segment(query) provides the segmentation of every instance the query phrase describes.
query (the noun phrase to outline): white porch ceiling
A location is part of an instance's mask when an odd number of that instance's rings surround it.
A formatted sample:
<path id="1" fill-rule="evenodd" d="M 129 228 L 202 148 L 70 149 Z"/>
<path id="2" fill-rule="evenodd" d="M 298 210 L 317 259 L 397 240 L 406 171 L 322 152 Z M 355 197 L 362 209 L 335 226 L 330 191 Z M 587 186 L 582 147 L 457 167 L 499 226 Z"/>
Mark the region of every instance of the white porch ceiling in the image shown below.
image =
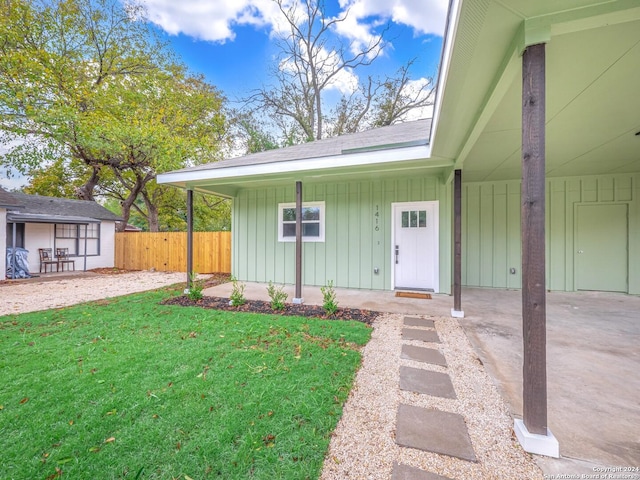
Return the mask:
<path id="1" fill-rule="evenodd" d="M 640 7 L 640 2 L 593 2 L 577 1 L 533 2 L 515 1 L 493 2 L 463 1 L 460 19 L 461 27 L 471 22 L 470 15 L 483 20 L 475 29 L 466 27 L 457 42 L 462 48 L 453 51 L 449 82 L 443 96 L 442 118 L 432 144 L 434 156 L 454 159 L 457 168 L 463 168 L 464 181 L 488 181 L 520 178 L 521 146 L 521 61 L 518 44 L 524 25 L 543 26 L 549 36 L 546 48 L 547 101 L 546 106 L 547 175 L 553 177 L 640 172 L 640 126 Z M 457 74 L 465 78 L 451 77 Z"/>

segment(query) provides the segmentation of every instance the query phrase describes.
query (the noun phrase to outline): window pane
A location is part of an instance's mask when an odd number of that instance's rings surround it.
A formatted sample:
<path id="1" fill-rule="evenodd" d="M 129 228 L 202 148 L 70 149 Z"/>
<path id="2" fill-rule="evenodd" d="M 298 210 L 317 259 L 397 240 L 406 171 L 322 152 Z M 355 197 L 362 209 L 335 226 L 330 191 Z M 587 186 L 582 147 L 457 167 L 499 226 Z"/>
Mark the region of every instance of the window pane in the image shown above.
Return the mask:
<path id="1" fill-rule="evenodd" d="M 84 237 L 86 231 L 88 239 L 89 238 L 98 238 L 98 225 L 96 224 L 90 224 L 85 226 L 81 226 L 81 237 Z"/>
<path id="2" fill-rule="evenodd" d="M 295 208 L 284 208 L 283 211 L 283 221 L 295 221 L 296 219 L 296 213 Z"/>
<path id="3" fill-rule="evenodd" d="M 295 237 L 296 231 L 296 224 L 294 223 L 285 223 L 287 224 L 283 224 L 283 237 Z"/>
<path id="4" fill-rule="evenodd" d="M 303 223 L 302 228 L 303 226 L 303 236 L 306 237 L 319 237 L 320 235 L 320 227 L 319 223 Z"/>
<path id="5" fill-rule="evenodd" d="M 411 211 L 410 214 L 410 226 L 413 228 L 417 227 L 417 211 Z"/>
<path id="6" fill-rule="evenodd" d="M 55 248 L 64 248 L 68 248 L 68 254 L 72 256 L 79 254 L 76 249 L 77 243 L 75 239 L 63 239 L 57 238 L 55 244 Z M 54 254 L 55 250 L 54 248 Z"/>
<path id="7" fill-rule="evenodd" d="M 419 212 L 419 227 L 423 227 L 422 228 L 426 227 L 426 211 L 422 210 L 420 211 Z"/>
<path id="8" fill-rule="evenodd" d="M 303 221 L 306 220 L 314 220 L 319 221 L 320 219 L 320 209 L 317 207 L 306 207 L 302 209 L 302 217 Z"/>
<path id="9" fill-rule="evenodd" d="M 77 229 L 77 225 L 67 224 L 58 224 L 55 226 L 56 236 L 58 238 L 77 238 L 78 231 Z"/>
<path id="10" fill-rule="evenodd" d="M 403 211 L 402 214 L 402 228 L 406 228 L 409 227 L 409 212 L 407 211 Z"/>

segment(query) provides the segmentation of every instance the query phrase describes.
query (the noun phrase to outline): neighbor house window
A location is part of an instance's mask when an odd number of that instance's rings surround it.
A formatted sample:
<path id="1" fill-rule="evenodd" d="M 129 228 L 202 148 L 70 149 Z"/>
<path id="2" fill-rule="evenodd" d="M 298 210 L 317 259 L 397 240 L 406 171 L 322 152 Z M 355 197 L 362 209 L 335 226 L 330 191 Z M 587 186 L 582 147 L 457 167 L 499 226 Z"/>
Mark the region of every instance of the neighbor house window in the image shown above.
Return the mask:
<path id="1" fill-rule="evenodd" d="M 85 252 L 85 241 L 86 243 L 86 252 L 87 256 L 96 256 L 100 254 L 99 244 L 100 234 L 100 226 L 97 222 L 86 225 L 70 224 L 55 224 L 55 248 L 67 248 L 70 256 L 84 256 Z"/>
<path id="2" fill-rule="evenodd" d="M 324 218 L 325 202 L 304 202 L 302 208 L 302 233 L 303 241 L 308 242 L 324 242 Z M 279 204 L 278 231 L 278 240 L 282 242 L 294 242 L 296 237 L 296 207 L 295 203 L 287 203 L 285 204 Z"/>

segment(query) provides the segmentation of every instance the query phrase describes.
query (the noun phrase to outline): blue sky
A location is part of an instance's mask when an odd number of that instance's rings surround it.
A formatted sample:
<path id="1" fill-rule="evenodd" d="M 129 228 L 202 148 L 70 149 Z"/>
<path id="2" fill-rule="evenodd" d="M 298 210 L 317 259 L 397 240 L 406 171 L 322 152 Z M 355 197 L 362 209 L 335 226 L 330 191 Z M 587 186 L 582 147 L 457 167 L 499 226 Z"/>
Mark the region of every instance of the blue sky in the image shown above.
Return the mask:
<path id="1" fill-rule="evenodd" d="M 274 66 L 274 58 L 277 52 L 274 45 L 274 37 L 282 28 L 281 15 L 274 0 L 127 0 L 144 6 L 150 19 L 161 34 L 165 37 L 182 60 L 194 72 L 201 73 L 231 101 L 248 96 L 253 89 L 269 86 L 268 70 Z M 325 0 L 325 16 L 334 17 L 348 12 L 347 18 L 334 33 L 336 40 L 346 45 L 357 45 L 380 33 L 384 25 L 390 26 L 385 35 L 388 43 L 374 64 L 363 71 L 349 72 L 353 79 L 363 78 L 369 75 L 382 77 L 392 75 L 409 60 L 416 58 L 410 76 L 417 82 L 430 77 L 436 78 L 449 0 Z M 16 175 L 8 180 L 4 168 L 0 170 L 0 187 L 15 188 L 25 185 L 27 179 Z M 429 110 L 415 113 L 415 119 L 431 115 Z M 281 0 L 287 5 L 302 0 Z"/>
<path id="2" fill-rule="evenodd" d="M 281 15 L 273 0 L 138 0 L 146 7 L 147 15 L 163 34 L 186 64 L 195 72 L 203 73 L 209 81 L 225 93 L 230 100 L 245 96 L 252 90 L 268 84 L 268 69 L 274 65 L 275 50 L 273 36 L 279 32 Z M 362 72 L 353 72 L 354 75 L 392 75 L 409 60 L 416 58 L 410 74 L 415 80 L 436 76 L 442 43 L 448 0 L 325 0 L 325 16 L 332 17 L 348 12 L 347 20 L 335 34 L 336 39 L 347 45 L 366 41 L 370 36 L 379 34 L 385 24 L 390 28 L 385 35 L 389 43 L 373 66 Z"/>

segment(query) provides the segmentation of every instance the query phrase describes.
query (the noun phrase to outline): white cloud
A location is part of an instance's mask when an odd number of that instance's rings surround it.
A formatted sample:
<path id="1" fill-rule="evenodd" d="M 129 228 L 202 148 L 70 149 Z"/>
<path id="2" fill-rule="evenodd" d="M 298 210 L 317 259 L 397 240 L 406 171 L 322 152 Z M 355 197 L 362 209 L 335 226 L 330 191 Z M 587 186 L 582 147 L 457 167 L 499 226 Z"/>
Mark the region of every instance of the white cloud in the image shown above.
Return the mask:
<path id="1" fill-rule="evenodd" d="M 345 95 L 349 95 L 353 93 L 358 89 L 359 81 L 358 76 L 349 69 L 342 69 L 334 76 L 329 81 L 326 88 L 335 90 Z M 335 66 L 339 64 L 340 60 L 336 51 L 329 52 L 322 47 L 316 54 L 315 59 L 317 65 L 323 65 L 326 72 L 335 72 Z M 291 61 L 282 61 L 279 66 L 282 71 L 295 72 L 295 67 Z M 320 81 L 323 82 L 328 78 L 321 70 L 318 72 Z"/>
<path id="2" fill-rule="evenodd" d="M 418 34 L 430 34 L 443 36 L 449 0 L 339 0 L 342 10 L 349 9 L 350 15 L 354 15 L 360 23 L 364 23 L 373 18 L 384 21 L 389 20 L 395 23 L 409 26 Z"/>
<path id="3" fill-rule="evenodd" d="M 170 34 L 175 35 L 182 33 L 200 40 L 224 42 L 235 38 L 233 25 L 271 26 L 279 13 L 275 4 L 270 0 L 225 0 L 221 1 L 201 0 L 134 0 L 132 1 L 145 7 L 149 20 L 156 24 Z"/>
<path id="4" fill-rule="evenodd" d="M 429 118 L 433 118 L 433 102 L 435 99 L 435 90 L 425 90 L 421 96 L 419 97 L 421 101 L 426 96 L 430 97 L 432 104 L 421 108 L 414 109 L 407 113 L 407 114 L 403 121 L 408 121 Z M 429 79 L 423 77 L 423 78 L 410 81 L 407 85 L 407 93 L 411 94 L 419 92 L 421 88 L 431 83 Z"/>
<path id="5" fill-rule="evenodd" d="M 282 29 L 281 14 L 274 0 L 129 0 L 146 7 L 149 19 L 169 33 L 175 35 L 181 33 L 202 40 L 223 42 L 235 39 L 234 25 L 248 25 L 263 26 L 271 30 Z M 448 4 L 448 0 L 339 0 L 340 8 L 350 10 L 347 20 L 340 25 L 339 33 L 352 41 L 364 45 L 368 44 L 373 36 L 373 28 L 381 22 L 391 21 L 409 26 L 418 34 L 443 34 L 444 26 Z M 300 0 L 290 0 L 291 4 Z"/>

